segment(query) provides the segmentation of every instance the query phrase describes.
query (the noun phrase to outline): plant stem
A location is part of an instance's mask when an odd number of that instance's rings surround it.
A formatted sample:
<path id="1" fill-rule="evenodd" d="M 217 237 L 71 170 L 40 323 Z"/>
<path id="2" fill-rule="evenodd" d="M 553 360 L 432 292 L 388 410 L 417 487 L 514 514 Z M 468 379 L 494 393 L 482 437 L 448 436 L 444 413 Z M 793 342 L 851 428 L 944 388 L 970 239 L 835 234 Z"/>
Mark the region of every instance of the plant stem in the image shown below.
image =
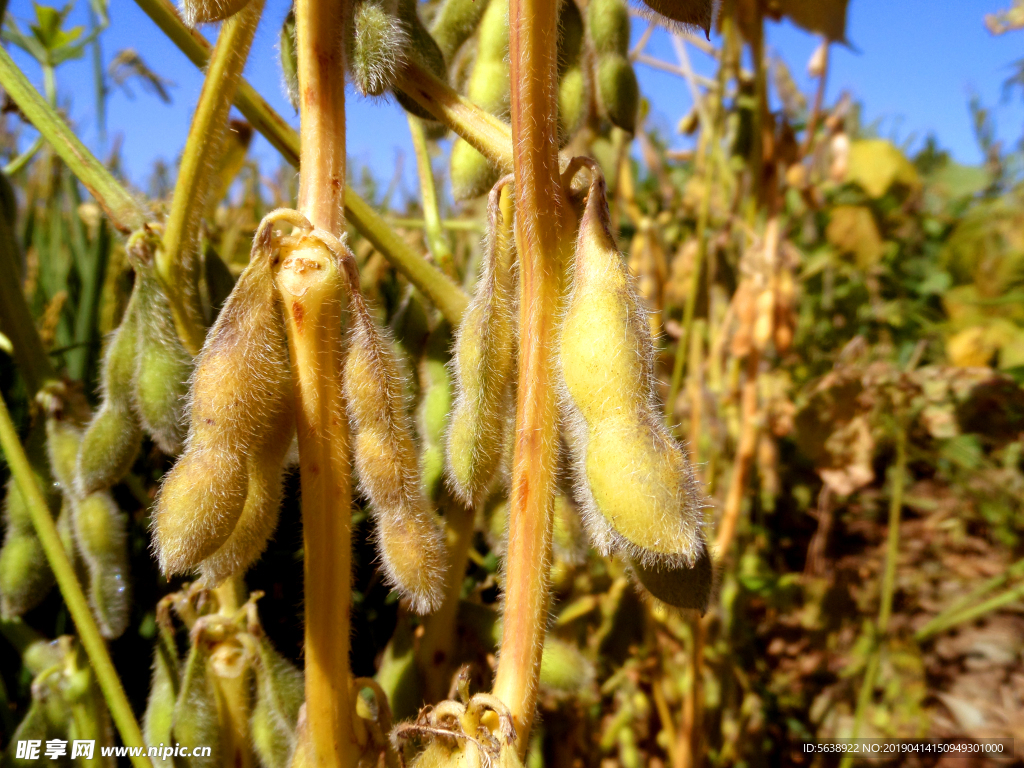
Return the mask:
<path id="1" fill-rule="evenodd" d="M 301 257 L 285 258 L 278 274 L 278 285 L 284 301 L 289 344 L 295 379 L 305 557 L 304 561 L 306 742 L 295 762 L 329 768 L 357 765 L 367 735 L 356 731 L 355 699 L 349 662 L 351 593 L 351 474 L 348 420 L 340 378 L 344 355 L 341 300 L 346 291 L 339 257 L 320 245 L 318 258 L 307 248 Z M 295 5 L 302 152 L 298 200 L 300 211 L 316 226 L 337 237 L 343 237 L 346 155 L 344 86 L 347 0 L 298 0 Z"/>
<path id="2" fill-rule="evenodd" d="M 1012 590 L 988 601 L 978 604 L 981 598 L 1015 578 L 1024 575 L 1024 560 L 1021 560 L 1011 566 L 1003 573 L 988 580 L 980 586 L 953 603 L 932 619 L 916 632 L 915 638 L 918 642 L 922 642 L 954 625 L 966 621 L 960 616 L 968 616 L 974 618 L 978 610 L 994 601 L 1001 599 L 1014 591 Z M 1013 589 L 1021 589 L 1020 585 Z"/>
<path id="3" fill-rule="evenodd" d="M 403 92 L 466 141 L 506 174 L 513 169 L 514 163 L 512 140 L 512 132 L 505 122 L 477 106 L 411 60 L 400 76 L 399 86 Z"/>
<path id="4" fill-rule="evenodd" d="M 353 226 L 371 242 L 395 268 L 426 295 L 453 326 L 458 324 L 469 299 L 465 293 L 396 234 L 373 208 L 352 189 L 347 189 L 344 196 L 345 212 Z M 243 115 L 282 155 L 294 167 L 299 167 L 300 147 L 299 134 L 242 78 L 235 92 L 234 103 Z M 138 4 L 194 65 L 202 70 L 210 60 L 210 45 L 202 35 L 186 26 L 169 0 L 135 0 Z"/>
<path id="5" fill-rule="evenodd" d="M 457 279 L 452 258 L 452 253 L 449 241 L 442 227 L 426 135 L 422 121 L 416 116 L 409 114 L 407 116 L 416 157 L 421 193 L 421 202 L 424 214 L 426 240 L 428 247 L 436 262 L 449 277 Z"/>
<path id="6" fill-rule="evenodd" d="M 874 691 L 874 685 L 880 663 L 881 645 L 887 634 L 892 611 L 897 563 L 899 552 L 900 518 L 903 501 L 907 460 L 906 442 L 907 438 L 906 425 L 901 422 L 897 425 L 896 440 L 896 460 L 891 477 L 892 488 L 890 498 L 885 568 L 882 581 L 879 613 L 873 635 L 870 655 L 860 690 L 858 695 L 851 738 L 857 738 Z M 844 755 L 840 767 L 845 768 L 852 763 L 852 755 Z"/>
<path id="7" fill-rule="evenodd" d="M 185 347 L 194 355 L 202 348 L 205 333 L 196 302 L 196 256 L 203 213 L 210 188 L 216 176 L 211 171 L 221 150 L 229 112 L 263 8 L 263 0 L 251 0 L 243 9 L 223 23 L 207 72 L 185 146 L 165 227 L 162 246 L 156 254 L 155 266 L 168 298 L 177 331 Z"/>
<path id="8" fill-rule="evenodd" d="M 519 751 L 524 755 L 534 712 L 547 615 L 552 508 L 557 466 L 557 409 L 553 362 L 562 250 L 573 237 L 565 235 L 565 200 L 560 182 L 557 148 L 557 0 L 511 0 L 509 14 L 516 219 L 515 232 L 520 271 L 520 339 L 515 442 L 512 473 L 502 636 L 494 692 L 510 709 L 519 738 Z"/>
<path id="9" fill-rule="evenodd" d="M 5 402 L 0 397 L 0 446 L 29 510 L 33 525 L 90 662 L 115 724 L 125 746 L 142 748 L 140 754 L 130 758 L 135 768 L 150 768 L 151 762 L 145 754 L 145 743 L 139 726 L 110 657 L 107 647 L 96 624 L 87 599 L 77 579 L 74 568 L 61 542 L 56 526 L 19 439 Z"/>
<path id="10" fill-rule="evenodd" d="M 295 764 L 312 765 L 330 768 L 356 765 L 361 749 L 354 728 L 354 704 L 349 663 L 351 590 L 351 488 L 348 423 L 341 385 L 343 350 L 341 300 L 345 290 L 335 259 L 325 255 L 315 261 L 296 259 L 293 265 L 286 257 L 276 280 L 283 298 L 296 395 L 304 544 L 305 668 L 305 717 L 307 742 L 297 751 Z"/>
<path id="11" fill-rule="evenodd" d="M 57 377 L 40 339 L 27 301 L 22 289 L 22 282 L 17 263 L 17 245 L 14 234 L 5 218 L 0 215 L 0 331 L 12 342 L 16 366 L 24 379 L 31 396 L 47 381 Z"/>
<path id="12" fill-rule="evenodd" d="M 757 401 L 758 377 L 761 355 L 759 350 L 755 347 L 748 353 L 746 374 L 741 397 L 741 423 L 740 434 L 729 488 L 715 543 L 715 549 L 719 558 L 725 557 L 735 535 L 749 472 L 755 453 L 759 429 L 757 422 Z"/>
<path id="13" fill-rule="evenodd" d="M 19 69 L 5 50 L 0 50 L 0 84 L 25 116 L 51 145 L 56 153 L 90 192 L 116 227 L 123 232 L 129 232 L 139 228 L 145 223 L 146 215 L 142 207 L 82 143 L 53 107 L 49 106 Z"/>

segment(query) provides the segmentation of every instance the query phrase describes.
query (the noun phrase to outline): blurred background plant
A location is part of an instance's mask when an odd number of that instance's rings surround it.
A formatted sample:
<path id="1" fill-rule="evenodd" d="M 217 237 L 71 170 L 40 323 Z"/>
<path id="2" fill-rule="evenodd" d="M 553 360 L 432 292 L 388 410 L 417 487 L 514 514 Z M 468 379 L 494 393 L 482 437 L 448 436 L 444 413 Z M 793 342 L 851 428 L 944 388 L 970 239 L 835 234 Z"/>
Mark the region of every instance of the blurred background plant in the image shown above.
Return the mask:
<path id="1" fill-rule="evenodd" d="M 861 121 L 861 106 L 846 94 L 826 104 L 830 50 L 845 43 L 846 2 L 726 0 L 719 11 L 713 43 L 673 30 L 674 61 L 658 60 L 645 50 L 657 21 L 631 17 L 644 31 L 632 49 L 601 39 L 580 2 L 575 43 L 564 43 L 559 97 L 566 153 L 595 157 L 607 178 L 613 224 L 658 336 L 657 372 L 668 421 L 686 445 L 715 504 L 707 513 L 717 552 L 716 591 L 704 617 L 640 598 L 623 563 L 589 552 L 570 498 L 557 502 L 551 624 L 542 664 L 540 712 L 527 759 L 530 766 L 797 765 L 800 740 L 835 736 L 1024 737 L 1024 218 L 1023 155 L 996 142 L 991 116 L 977 100 L 970 105 L 984 165 L 959 165 L 931 139 L 913 156 Z M 283 766 L 291 753 L 300 692 L 302 548 L 295 472 L 287 478 L 282 519 L 269 548 L 231 599 L 162 578 L 150 556 L 150 510 L 169 459 L 148 437 L 126 475 L 104 493 L 111 525 L 124 531 L 110 558 L 97 560 L 76 532 L 70 490 L 53 449 L 60 424 L 81 426 L 97 403 L 103 338 L 120 324 L 134 282 L 124 239 L 45 139 L 21 140 L 27 117 L 7 98 L 0 141 L 6 163 L 0 183 L 0 385 L 95 614 L 148 741 L 216 743 L 212 764 Z M 371 520 L 360 501 L 353 513 L 355 555 L 352 666 L 381 731 L 449 692 L 480 688 L 490 679 L 498 640 L 506 492 L 498 489 L 462 545 L 465 573 L 452 609 L 423 620 L 407 611 L 376 571 Z M 0 567 L 0 727 L 5 745 L 32 734 L 114 743 L 110 720 L 18 491 L 9 483 Z M 480 268 L 485 192 L 498 174 L 484 157 L 443 129 L 410 116 L 422 195 L 396 211 L 390 193 L 365 174 L 352 183 L 401 239 L 470 292 Z M 450 326 L 379 239 L 350 232 L 365 291 L 409 372 L 427 491 L 451 521 L 459 517 L 439 478 L 450 396 Z M 253 233 L 268 210 L 294 205 L 294 149 L 272 176 L 246 155 L 254 125 L 233 119 L 214 167 L 201 232 L 201 312 L 209 325 L 248 258 Z M 6 14 L 2 37 L 42 66 L 44 99 L 56 109 L 61 63 L 93 54 L 99 125 L 110 86 L 144 89 L 166 101 L 169 83 L 133 51 L 122 51 L 106 72 L 97 53 L 105 29 L 118 21 L 102 0 L 91 0 L 89 30 L 67 26 L 68 10 L 36 5 L 31 23 Z M 508 41 L 473 33 L 484 11 L 453 39 L 443 15 L 458 3 L 429 1 L 418 12 L 441 46 L 451 84 L 501 118 L 508 92 L 486 93 L 476 67 L 500 68 Z M 625 73 L 638 62 L 676 74 L 694 97 L 677 130 L 695 137 L 693 151 L 669 151 Z M 783 16 L 822 40 L 807 66 L 818 89 L 801 93 L 786 60 L 765 49 L 764 22 Z M 169 207 L 175 169 L 156 167 L 143 206 L 157 220 Z M 132 603 L 105 604 L 96 579 L 115 570 L 130 583 Z M 984 20 L 994 35 L 1024 27 L 1018 5 Z M 695 75 L 690 56 L 709 57 L 718 73 L 712 78 Z M 451 179 L 461 203 L 435 191 L 435 177 Z M 286 19 L 280 48 L 287 77 L 290 33 Z M 105 165 L 122 184 L 116 144 Z"/>

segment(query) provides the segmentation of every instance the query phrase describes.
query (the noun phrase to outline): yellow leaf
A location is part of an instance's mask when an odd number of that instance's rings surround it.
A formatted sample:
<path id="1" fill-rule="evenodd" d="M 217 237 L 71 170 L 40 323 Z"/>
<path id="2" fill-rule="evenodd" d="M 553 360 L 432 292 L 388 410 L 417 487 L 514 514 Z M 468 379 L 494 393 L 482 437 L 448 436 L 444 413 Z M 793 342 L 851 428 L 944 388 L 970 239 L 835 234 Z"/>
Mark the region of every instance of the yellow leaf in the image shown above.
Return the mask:
<path id="1" fill-rule="evenodd" d="M 860 186 L 871 199 L 880 198 L 896 184 L 914 190 L 919 189 L 921 182 L 916 169 L 904 155 L 889 141 L 878 139 L 856 140 L 850 143 L 847 171 L 845 180 Z"/>
<path id="2" fill-rule="evenodd" d="M 826 232 L 827 240 L 843 253 L 854 254 L 858 268 L 868 269 L 877 263 L 884 251 L 884 244 L 871 211 L 866 206 L 836 206 L 833 211 Z"/>
<path id="3" fill-rule="evenodd" d="M 984 326 L 972 326 L 948 338 L 946 344 L 947 355 L 954 366 L 967 368 L 987 366 L 997 349 Z"/>

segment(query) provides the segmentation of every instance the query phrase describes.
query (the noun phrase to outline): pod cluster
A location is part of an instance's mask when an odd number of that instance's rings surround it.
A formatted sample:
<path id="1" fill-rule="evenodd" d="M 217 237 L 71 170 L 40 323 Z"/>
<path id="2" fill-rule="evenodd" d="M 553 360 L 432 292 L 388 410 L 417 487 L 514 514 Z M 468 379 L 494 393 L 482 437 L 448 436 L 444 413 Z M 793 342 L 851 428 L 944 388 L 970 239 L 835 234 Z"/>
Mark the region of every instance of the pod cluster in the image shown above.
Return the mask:
<path id="1" fill-rule="evenodd" d="M 601 111 L 612 124 L 630 133 L 635 132 L 639 101 L 639 86 L 628 55 L 630 30 L 629 12 L 625 0 L 592 0 L 587 7 L 588 29 L 596 57 L 595 71 L 596 91 Z"/>
<path id="2" fill-rule="evenodd" d="M 294 429 L 292 383 L 285 333 L 273 272 L 275 256 L 257 238 L 249 264 L 243 272 L 208 335 L 197 362 L 188 403 L 189 428 L 184 453 L 164 479 L 157 501 L 155 516 L 155 546 L 162 569 L 167 575 L 199 570 L 211 586 L 238 572 L 243 571 L 259 557 L 276 525 L 280 504 L 284 462 Z"/>
<path id="3" fill-rule="evenodd" d="M 158 606 L 158 636 L 154 651 L 150 692 L 142 723 L 143 736 L 148 746 L 163 747 L 153 762 L 166 768 L 200 768 L 237 762 L 251 749 L 263 768 L 287 768 L 294 754 L 298 719 L 304 695 L 303 674 L 273 647 L 259 625 L 252 600 L 243 607 L 235 618 L 208 612 L 216 601 L 206 592 L 193 588 L 186 593 L 173 593 Z M 189 630 L 189 645 L 184 660 L 180 659 L 168 602 L 174 603 Z M 194 744 L 211 747 L 210 756 L 184 757 L 175 746 Z M 230 713 L 225 701 L 232 701 Z"/>
<path id="4" fill-rule="evenodd" d="M 144 434 L 148 434 L 163 452 L 173 455 L 181 449 L 184 432 L 183 415 L 193 360 L 175 332 L 169 302 L 153 266 L 154 233 L 143 231 L 132 236 L 128 244 L 129 258 L 135 271 L 135 284 L 121 323 L 108 340 L 101 368 L 101 404 L 85 429 L 77 459 L 76 490 L 82 496 L 112 486 L 128 472 L 138 452 Z"/>

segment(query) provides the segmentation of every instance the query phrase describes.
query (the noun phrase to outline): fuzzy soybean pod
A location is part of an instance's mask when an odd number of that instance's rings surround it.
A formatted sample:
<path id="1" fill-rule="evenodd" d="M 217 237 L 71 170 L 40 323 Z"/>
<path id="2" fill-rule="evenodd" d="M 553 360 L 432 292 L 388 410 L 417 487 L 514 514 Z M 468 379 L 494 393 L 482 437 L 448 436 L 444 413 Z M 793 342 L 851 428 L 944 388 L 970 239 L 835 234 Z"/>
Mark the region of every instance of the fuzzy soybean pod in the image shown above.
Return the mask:
<path id="1" fill-rule="evenodd" d="M 134 406 L 134 379 L 136 371 L 137 342 L 139 330 L 139 292 L 137 286 L 130 299 L 120 326 L 111 336 L 104 355 L 101 374 L 101 405 L 86 428 L 78 455 L 76 490 L 80 496 L 111 487 L 128 472 L 139 450 L 143 434 L 142 425 Z"/>
<path id="2" fill-rule="evenodd" d="M 285 87 L 289 100 L 297 112 L 299 108 L 296 39 L 296 20 L 293 8 L 284 19 L 279 35 L 279 59 Z"/>
<path id="3" fill-rule="evenodd" d="M 137 350 L 134 375 L 135 387 L 135 405 L 145 431 L 165 454 L 173 455 L 180 451 L 185 432 L 183 415 L 188 392 L 188 384 L 192 371 L 192 357 L 184 347 L 176 330 L 168 299 L 160 283 L 148 252 L 143 251 L 141 256 L 134 260 L 138 298 L 138 313 Z"/>
<path id="4" fill-rule="evenodd" d="M 580 128 L 586 116 L 589 99 L 589 89 L 583 66 L 583 20 L 575 0 L 563 0 L 559 17 L 558 60 L 558 91 L 559 133 L 560 145 L 564 146 Z"/>
<path id="5" fill-rule="evenodd" d="M 246 508 L 251 470 L 255 465 L 265 469 L 273 463 L 271 455 L 289 445 L 291 432 L 292 382 L 282 319 L 271 268 L 274 258 L 258 232 L 250 264 L 242 273 L 204 344 L 193 376 L 189 407 L 190 424 L 184 454 L 165 478 L 157 500 L 155 516 L 156 550 L 164 574 L 183 573 L 193 569 L 219 551 L 230 538 Z M 279 472 L 262 478 L 269 483 L 262 497 L 273 497 Z M 237 563 L 246 559 L 236 552 L 232 557 Z M 265 540 L 246 534 L 246 541 Z"/>
<path id="6" fill-rule="evenodd" d="M 445 0 L 433 19 L 430 32 L 447 62 L 451 63 L 456 53 L 476 29 L 488 5 L 489 0 Z"/>
<path id="7" fill-rule="evenodd" d="M 216 689 L 209 669 L 210 649 L 203 638 L 194 636 L 185 667 L 177 700 L 174 709 L 173 740 L 183 745 L 211 747 L 210 757 L 178 757 L 175 762 L 185 768 L 212 768 L 221 764 L 220 756 L 222 731 L 219 719 Z"/>
<path id="8" fill-rule="evenodd" d="M 567 429 L 578 497 L 584 521 L 598 550 L 604 555 L 619 550 L 644 567 L 696 568 L 706 552 L 701 511 L 706 503 L 686 455 L 664 425 L 654 392 L 653 361 L 654 349 L 646 311 L 610 232 L 604 179 L 595 170 L 579 231 L 573 274 L 573 283 L 560 335 L 559 360 L 563 391 L 563 414 Z"/>
<path id="9" fill-rule="evenodd" d="M 277 652 L 270 642 L 264 637 L 257 640 L 256 677 L 256 696 L 250 726 L 254 748 L 263 768 L 288 768 L 295 750 L 297 721 L 304 696 L 303 673 Z"/>
<path id="10" fill-rule="evenodd" d="M 11 619 L 23 615 L 41 602 L 53 586 L 54 577 L 33 526 L 27 503 L 14 478 L 8 481 L 3 512 L 5 531 L 4 543 L 0 551 L 0 618 Z M 36 470 L 35 478 L 41 490 L 49 487 L 40 471 Z"/>
<path id="11" fill-rule="evenodd" d="M 511 102 L 509 53 L 508 0 L 491 0 L 480 22 L 477 39 L 477 52 L 467 88 L 467 98 L 481 108 L 499 117 L 507 117 Z M 472 199 L 486 193 L 498 179 L 500 172 L 493 164 L 463 139 L 456 139 L 451 150 L 450 169 L 453 194 L 456 200 Z"/>
<path id="12" fill-rule="evenodd" d="M 510 177 L 505 177 L 491 192 L 488 205 L 489 229 L 481 273 L 475 292 L 456 333 L 453 364 L 456 396 L 447 438 L 447 476 L 449 487 L 464 504 L 475 508 L 482 504 L 499 471 L 504 448 L 506 428 L 511 406 L 511 388 L 515 362 L 515 276 Z"/>
<path id="13" fill-rule="evenodd" d="M 639 87 L 628 55 L 630 24 L 628 9 L 624 0 L 592 0 L 588 6 L 588 23 L 590 36 L 596 55 L 596 83 L 598 99 L 603 112 L 613 124 L 630 133 L 634 133 L 639 102 Z"/>
<path id="14" fill-rule="evenodd" d="M 352 75 L 357 88 L 364 96 L 381 96 L 394 85 L 401 70 L 405 66 L 410 40 L 409 28 L 396 15 L 397 10 L 395 0 L 364 0 L 356 6 L 353 17 L 350 56 Z"/>
<path id="15" fill-rule="evenodd" d="M 239 12 L 248 4 L 249 0 L 183 0 L 182 6 L 186 23 L 192 26 L 203 23 L 208 23 L 222 21 Z"/>
<path id="16" fill-rule="evenodd" d="M 446 61 L 439 47 L 420 19 L 417 8 L 418 4 L 417 0 L 397 0 L 397 14 L 405 29 L 408 41 L 408 54 L 421 67 L 447 84 L 448 75 Z M 396 91 L 395 95 L 398 102 L 407 112 L 430 122 L 435 122 L 436 118 L 400 91 Z"/>
<path id="17" fill-rule="evenodd" d="M 128 625 L 131 596 L 126 527 L 127 517 L 118 507 L 109 492 L 97 491 L 74 501 L 72 509 L 72 525 L 77 548 L 85 563 L 89 578 L 88 591 L 91 608 L 104 637 L 112 639 L 120 636 Z"/>
<path id="18" fill-rule="evenodd" d="M 406 407 L 401 374 L 390 344 L 383 339 L 358 292 L 355 288 L 352 294 L 352 330 L 343 376 L 344 390 L 354 437 L 354 458 L 361 490 L 368 499 L 377 526 L 377 545 L 387 582 L 407 598 L 415 612 L 425 614 L 437 609 L 443 598 L 444 573 L 447 556 L 443 534 L 426 502 L 418 471 L 418 460 Z"/>
<path id="19" fill-rule="evenodd" d="M 143 718 L 142 727 L 145 741 L 148 746 L 157 747 L 161 744 L 172 746 L 174 711 L 180 685 L 180 675 L 179 664 L 173 642 L 166 642 L 161 636 L 157 642 L 154 653 L 150 691 Z M 157 756 L 154 762 L 167 768 L 172 768 L 174 764 L 173 756 Z"/>

